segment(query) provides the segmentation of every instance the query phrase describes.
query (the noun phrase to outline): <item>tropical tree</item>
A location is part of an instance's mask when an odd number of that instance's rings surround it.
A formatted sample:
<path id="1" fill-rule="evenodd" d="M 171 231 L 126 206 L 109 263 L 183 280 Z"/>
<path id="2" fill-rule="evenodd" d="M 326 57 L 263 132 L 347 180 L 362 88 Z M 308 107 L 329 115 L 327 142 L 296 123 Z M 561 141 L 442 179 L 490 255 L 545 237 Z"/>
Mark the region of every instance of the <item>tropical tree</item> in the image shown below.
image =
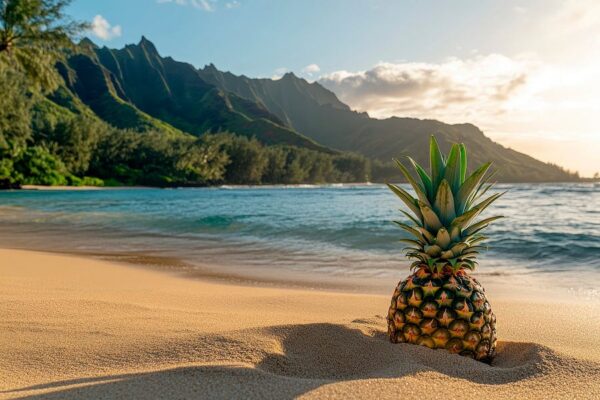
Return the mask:
<path id="1" fill-rule="evenodd" d="M 46 149 L 27 153 L 27 144 L 31 138 L 31 108 L 40 95 L 48 93 L 57 88 L 61 78 L 55 70 L 55 63 L 64 57 L 65 51 L 74 47 L 72 39 L 88 25 L 72 21 L 63 13 L 71 0 L 0 0 L 0 94 L 0 171 L 0 187 L 10 187 L 23 182 L 23 175 L 20 170 L 40 171 L 55 167 L 62 167 L 49 157 L 41 170 L 39 165 L 28 167 L 26 163 L 35 159 L 34 155 L 47 154 Z M 60 182 L 60 179 L 44 178 L 45 182 Z M 40 172 L 39 176 L 49 176 Z M 56 175 L 61 176 L 62 171 Z"/>
<path id="2" fill-rule="evenodd" d="M 65 50 L 73 48 L 73 38 L 88 26 L 86 24 L 72 20 L 63 13 L 72 0 L 0 0 L 0 61 L 8 64 L 24 73 L 33 89 L 48 91 L 54 90 L 60 81 L 55 69 L 55 63 L 64 56 Z"/>

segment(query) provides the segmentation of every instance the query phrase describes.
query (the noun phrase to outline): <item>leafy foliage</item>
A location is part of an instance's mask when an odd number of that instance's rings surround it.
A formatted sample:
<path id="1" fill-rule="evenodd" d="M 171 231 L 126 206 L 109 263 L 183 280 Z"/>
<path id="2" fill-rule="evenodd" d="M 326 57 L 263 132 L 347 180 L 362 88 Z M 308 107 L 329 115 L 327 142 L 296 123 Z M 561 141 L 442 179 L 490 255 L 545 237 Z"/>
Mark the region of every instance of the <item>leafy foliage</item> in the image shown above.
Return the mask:
<path id="1" fill-rule="evenodd" d="M 27 148 L 19 159 L 15 163 L 14 168 L 23 178 L 22 183 L 27 184 L 52 185 L 65 185 L 68 183 L 67 178 L 68 172 L 62 161 L 53 155 L 45 148 L 41 146 L 32 146 Z"/>
<path id="2" fill-rule="evenodd" d="M 0 55 L 16 69 L 23 72 L 34 89 L 48 92 L 56 88 L 60 82 L 58 75 L 54 67 L 55 62 L 63 57 L 65 49 L 73 48 L 72 38 L 88 25 L 70 20 L 63 12 L 71 0 L 0 0 Z"/>
<path id="3" fill-rule="evenodd" d="M 19 73 L 8 67 L 0 55 L 0 88 L 2 88 L 2 95 L 0 95 L 0 187 L 9 187 L 17 184 L 20 180 L 20 176 L 14 169 L 14 160 L 21 156 L 25 149 L 29 138 L 31 137 L 30 121 L 31 117 L 30 111 L 32 102 L 31 96 L 27 96 L 27 83 L 23 76 Z"/>

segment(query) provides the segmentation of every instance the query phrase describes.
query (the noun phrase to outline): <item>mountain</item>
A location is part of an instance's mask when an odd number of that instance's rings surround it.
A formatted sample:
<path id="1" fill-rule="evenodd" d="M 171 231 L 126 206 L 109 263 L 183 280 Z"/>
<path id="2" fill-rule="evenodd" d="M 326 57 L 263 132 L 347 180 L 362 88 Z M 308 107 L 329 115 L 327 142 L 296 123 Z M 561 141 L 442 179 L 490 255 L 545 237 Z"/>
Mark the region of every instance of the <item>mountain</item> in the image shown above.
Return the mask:
<path id="1" fill-rule="evenodd" d="M 100 118 L 114 126 L 142 131 L 158 130 L 172 135 L 189 134 L 199 136 L 208 131 L 229 131 L 239 135 L 256 138 L 266 144 L 286 144 L 331 153 L 341 150 L 355 152 L 385 163 L 408 153 L 419 162 L 427 164 L 428 136 L 435 133 L 443 150 L 447 151 L 451 143 L 464 142 L 470 150 L 471 166 L 492 159 L 498 172 L 498 179 L 504 181 L 556 181 L 573 180 L 574 176 L 554 165 L 545 163 L 494 142 L 473 124 L 447 124 L 439 121 L 395 117 L 384 119 L 371 118 L 367 113 L 356 112 L 339 100 L 335 94 L 316 82 L 310 83 L 289 72 L 278 80 L 249 78 L 218 70 L 213 64 L 197 69 L 190 64 L 161 56 L 154 45 L 143 36 L 140 42 L 117 49 L 99 47 L 84 39 L 80 46 L 82 50 L 57 66 L 66 83 L 61 95 L 50 98 L 58 105 L 68 109 L 79 103 L 85 104 Z"/>
<path id="2" fill-rule="evenodd" d="M 435 134 L 443 150 L 447 151 L 452 143 L 463 142 L 469 149 L 471 165 L 493 160 L 498 171 L 498 179 L 504 181 L 556 181 L 573 180 L 573 176 L 555 165 L 545 163 L 492 141 L 478 128 L 471 124 L 447 124 L 439 121 L 395 117 L 384 119 L 376 119 L 352 110 L 338 99 L 336 95 L 316 82 L 311 83 L 290 73 L 277 80 L 267 79 L 254 79 L 219 70 L 211 64 L 198 71 L 205 81 L 260 105 L 275 115 L 288 126 L 324 145 L 336 149 L 356 152 L 385 162 L 408 153 L 419 162 L 427 164 L 429 134 Z"/>
<path id="3" fill-rule="evenodd" d="M 296 132 L 261 105 L 230 92 L 225 91 L 202 79 L 197 69 L 189 64 L 176 61 L 169 57 L 163 58 L 150 41 L 143 37 L 137 45 L 128 45 L 121 49 L 100 48 L 88 40 L 83 40 L 80 46 L 83 50 L 57 66 L 65 81 L 67 88 L 104 120 L 119 128 L 128 128 L 143 131 L 155 128 L 172 132 L 185 132 L 198 136 L 208 131 L 230 131 L 240 135 L 254 137 L 267 144 L 286 144 L 331 152 L 313 140 Z"/>

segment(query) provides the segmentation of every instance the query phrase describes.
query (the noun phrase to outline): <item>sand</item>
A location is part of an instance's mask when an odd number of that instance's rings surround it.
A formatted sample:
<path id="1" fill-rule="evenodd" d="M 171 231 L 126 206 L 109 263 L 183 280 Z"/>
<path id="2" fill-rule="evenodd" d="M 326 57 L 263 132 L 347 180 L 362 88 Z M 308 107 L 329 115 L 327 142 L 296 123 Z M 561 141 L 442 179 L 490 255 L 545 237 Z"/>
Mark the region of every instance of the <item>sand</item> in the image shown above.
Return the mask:
<path id="1" fill-rule="evenodd" d="M 425 399 L 512 398 L 545 399 L 561 398 L 600 399 L 600 304 L 582 299 L 571 300 L 521 294 L 516 301 L 508 289 L 487 290 L 498 320 L 499 354 L 491 366 L 448 353 L 405 344 L 393 345 L 386 340 L 384 316 L 390 296 L 253 286 L 239 286 L 207 280 L 186 279 L 169 274 L 80 257 L 14 250 L 0 250 L 0 398 L 143 398 L 364 398 Z M 390 292 L 397 282 L 389 282 Z"/>

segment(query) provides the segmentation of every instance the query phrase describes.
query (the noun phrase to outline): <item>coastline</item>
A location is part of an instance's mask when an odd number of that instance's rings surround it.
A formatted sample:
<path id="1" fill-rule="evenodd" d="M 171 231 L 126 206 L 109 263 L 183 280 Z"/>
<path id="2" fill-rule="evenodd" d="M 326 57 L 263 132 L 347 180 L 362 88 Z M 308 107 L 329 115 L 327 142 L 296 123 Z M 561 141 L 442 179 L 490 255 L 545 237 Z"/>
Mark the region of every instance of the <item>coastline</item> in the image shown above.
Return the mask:
<path id="1" fill-rule="evenodd" d="M 54 186 L 42 185 L 23 185 L 17 188 L 0 189 L 0 190 L 28 190 L 49 191 L 92 190 L 117 190 L 140 189 L 168 189 L 191 188 L 209 188 L 232 189 L 240 189 L 247 188 L 251 189 L 262 188 L 283 188 L 288 187 L 292 188 L 321 187 L 355 187 L 375 185 L 385 185 L 386 182 L 367 181 L 365 182 L 338 182 L 316 183 L 286 184 L 225 184 L 190 186 L 142 186 L 138 185 L 126 186 L 72 186 L 58 185 Z M 591 177 L 582 177 L 577 180 L 567 181 L 500 181 L 497 183 L 506 184 L 525 184 L 540 184 L 538 185 L 551 184 L 584 183 L 600 184 L 600 181 Z M 394 182 L 406 184 L 407 182 L 404 181 Z"/>
<path id="2" fill-rule="evenodd" d="M 466 358 L 411 345 L 392 345 L 385 339 L 385 317 L 390 295 L 346 293 L 338 291 L 274 287 L 257 282 L 250 285 L 180 277 L 157 271 L 78 256 L 0 249 L 0 315 L 7 316 L 0 327 L 0 398 L 162 397 L 185 397 L 204 396 L 222 398 L 360 397 L 397 398 L 402 392 L 413 398 L 437 398 L 441 390 L 451 398 L 468 396 L 510 398 L 595 398 L 600 395 L 600 352 L 592 332 L 600 332 L 600 320 L 588 317 L 600 314 L 600 305 L 587 303 L 579 299 L 545 298 L 524 292 L 512 296 L 509 282 L 502 291 L 493 285 L 487 289 L 498 320 L 500 346 L 492 367 Z M 396 282 L 388 282 L 391 291 Z"/>
<path id="3" fill-rule="evenodd" d="M 26 190 L 49 191 L 89 190 L 117 190 L 140 189 L 169 189 L 192 188 L 244 189 L 243 188 L 255 189 L 258 188 L 287 188 L 330 187 L 357 187 L 375 185 L 384 185 L 384 182 L 370 182 L 340 182 L 318 183 L 284 184 L 224 184 L 210 185 L 188 186 L 142 186 L 138 185 L 126 186 L 79 186 L 57 185 L 53 186 L 43 185 L 22 185 L 21 187 L 7 190 Z"/>

